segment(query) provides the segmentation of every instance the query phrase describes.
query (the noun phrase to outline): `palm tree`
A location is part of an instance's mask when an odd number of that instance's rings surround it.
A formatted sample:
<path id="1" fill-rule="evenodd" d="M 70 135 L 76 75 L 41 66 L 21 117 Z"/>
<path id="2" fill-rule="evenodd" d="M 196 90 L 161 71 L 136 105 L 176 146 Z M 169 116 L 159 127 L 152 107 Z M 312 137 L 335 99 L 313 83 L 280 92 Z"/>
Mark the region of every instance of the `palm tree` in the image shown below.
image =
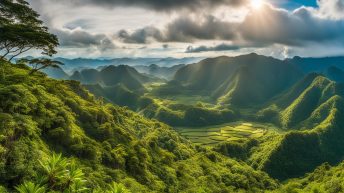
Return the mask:
<path id="1" fill-rule="evenodd" d="M 122 184 L 118 184 L 114 182 L 110 185 L 109 184 L 109 189 L 105 192 L 108 193 L 130 193 L 130 191 L 126 189 L 126 187 Z"/>
<path id="2" fill-rule="evenodd" d="M 16 187 L 16 190 L 20 193 L 44 193 L 46 192 L 46 188 L 43 186 L 37 185 L 39 184 L 35 184 L 32 182 L 25 182 L 21 185 Z"/>
<path id="3" fill-rule="evenodd" d="M 45 180 L 47 183 L 48 187 L 52 189 L 57 186 L 62 179 L 67 175 L 68 170 L 66 169 L 69 165 L 68 160 L 64 158 L 63 159 L 61 154 L 53 154 L 47 161 L 43 163 L 44 162 L 39 161 L 40 164 L 45 172 L 45 176 L 46 176 Z"/>
<path id="4" fill-rule="evenodd" d="M 90 192 L 86 185 L 87 181 L 85 180 L 83 171 L 79 168 L 75 162 L 62 157 L 62 155 L 53 153 L 49 158 L 44 161 L 39 161 L 39 162 L 43 169 L 43 173 L 38 174 L 36 179 L 36 183 L 28 182 L 21 185 L 16 188 L 19 193 L 37 193 L 54 192 L 73 193 L 77 193 Z M 123 187 L 119 187 L 119 191 L 123 189 Z M 99 192 L 105 192 L 104 190 Z M 118 191 L 114 193 L 122 192 Z M 124 191 L 123 193 L 128 193 Z M 112 193 L 112 191 L 108 193 Z"/>
<path id="5" fill-rule="evenodd" d="M 71 162 L 69 166 L 68 171 L 66 175 L 63 180 L 64 182 L 64 192 L 74 193 L 75 192 L 84 192 L 88 190 L 89 189 L 85 187 L 86 181 L 84 178 L 84 174 L 82 170 L 79 168 L 77 166 L 74 162 Z"/>

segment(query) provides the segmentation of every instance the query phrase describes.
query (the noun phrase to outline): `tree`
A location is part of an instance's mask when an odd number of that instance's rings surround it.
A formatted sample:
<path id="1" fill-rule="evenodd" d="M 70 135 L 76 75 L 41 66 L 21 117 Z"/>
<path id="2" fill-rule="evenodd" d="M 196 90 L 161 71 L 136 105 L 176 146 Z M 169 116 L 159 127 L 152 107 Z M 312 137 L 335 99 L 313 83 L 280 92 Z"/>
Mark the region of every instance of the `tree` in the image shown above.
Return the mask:
<path id="1" fill-rule="evenodd" d="M 15 57 L 32 49 L 42 50 L 42 54 L 46 55 L 51 56 L 56 53 L 55 48 L 59 45 L 58 40 L 56 36 L 48 32 L 48 28 L 44 26 L 42 21 L 38 19 L 39 16 L 37 12 L 30 8 L 28 3 L 24 0 L 1 0 L 0 3 L 0 59 L 4 59 L 9 56 L 10 61 Z"/>
<path id="2" fill-rule="evenodd" d="M 32 67 L 32 69 L 29 74 L 31 75 L 43 69 L 51 67 L 52 68 L 60 68 L 60 65 L 63 65 L 63 63 L 58 61 L 50 60 L 52 59 L 42 58 L 40 59 L 38 58 L 34 59 L 21 59 L 17 62 L 20 63 L 26 64 Z"/>
<path id="3" fill-rule="evenodd" d="M 106 190 L 98 188 L 93 191 L 86 187 L 87 180 L 86 182 L 83 172 L 74 161 L 64 158 L 63 158 L 61 154 L 56 154 L 54 153 L 44 161 L 39 161 L 43 171 L 42 173 L 38 174 L 37 179 L 33 182 L 25 182 L 15 188 L 20 193 L 39 193 L 52 192 L 75 193 L 89 192 L 98 193 L 130 193 L 130 191 L 126 189 L 124 185 L 115 183 L 110 184 Z"/>
<path id="4" fill-rule="evenodd" d="M 16 190 L 20 193 L 44 193 L 46 192 L 46 188 L 42 186 L 35 184 L 32 182 L 24 182 L 23 184 L 17 187 L 16 186 Z"/>
<path id="5" fill-rule="evenodd" d="M 84 174 L 82 170 L 77 166 L 77 164 L 70 160 L 63 158 L 61 154 L 51 154 L 44 162 L 39 161 L 40 164 L 43 170 L 43 173 L 38 174 L 37 178 L 35 182 L 25 182 L 15 188 L 20 193 L 41 193 L 53 191 L 68 193 L 79 193 L 88 191 L 88 188 L 86 186 L 86 181 L 84 178 Z"/>
<path id="6" fill-rule="evenodd" d="M 124 185 L 115 183 L 114 181 L 110 186 L 109 184 L 109 187 L 107 191 L 105 192 L 108 193 L 130 193 L 130 191 L 126 189 Z"/>

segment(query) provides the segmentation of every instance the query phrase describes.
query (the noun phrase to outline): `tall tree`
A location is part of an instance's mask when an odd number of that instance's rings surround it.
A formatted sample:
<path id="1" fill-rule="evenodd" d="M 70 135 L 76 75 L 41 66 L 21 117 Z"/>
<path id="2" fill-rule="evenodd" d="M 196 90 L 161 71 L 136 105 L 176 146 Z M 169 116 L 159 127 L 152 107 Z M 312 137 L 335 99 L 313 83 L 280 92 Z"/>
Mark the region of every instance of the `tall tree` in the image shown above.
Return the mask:
<path id="1" fill-rule="evenodd" d="M 7 57 L 11 60 L 16 57 L 23 53 L 33 49 L 41 50 L 42 54 L 46 55 L 51 56 L 56 53 L 55 48 L 59 45 L 58 40 L 56 36 L 48 32 L 48 28 L 44 26 L 42 21 L 38 19 L 39 14 L 29 7 L 29 4 L 24 0 L 1 0 L 0 3 L 0 59 L 4 59 Z"/>

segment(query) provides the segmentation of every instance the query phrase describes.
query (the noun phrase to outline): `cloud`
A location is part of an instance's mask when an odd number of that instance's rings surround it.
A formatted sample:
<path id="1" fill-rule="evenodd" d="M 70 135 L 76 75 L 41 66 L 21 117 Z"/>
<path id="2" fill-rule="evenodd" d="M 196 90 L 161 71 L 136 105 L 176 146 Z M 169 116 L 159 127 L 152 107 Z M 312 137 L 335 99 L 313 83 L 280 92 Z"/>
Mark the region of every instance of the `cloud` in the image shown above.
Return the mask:
<path id="1" fill-rule="evenodd" d="M 63 1 L 71 2 L 75 5 L 83 6 L 91 4 L 92 5 L 107 7 L 119 7 L 123 6 L 138 7 L 152 9 L 156 11 L 167 11 L 185 9 L 193 10 L 197 10 L 205 8 L 211 8 L 216 7 L 221 5 L 234 6 L 239 6 L 244 4 L 248 2 L 248 0 L 76 0 L 72 1 L 68 0 Z"/>
<path id="2" fill-rule="evenodd" d="M 229 40 L 239 45 L 246 45 L 246 47 L 262 47 L 276 44 L 280 44 L 290 46 L 303 46 L 312 43 L 324 43 L 343 42 L 344 38 L 344 24 L 343 20 L 336 20 L 326 17 L 321 16 L 320 10 L 312 8 L 302 7 L 291 12 L 286 10 L 273 7 L 272 5 L 267 4 L 259 10 L 251 10 L 247 15 L 242 22 L 235 22 L 223 20 L 211 15 L 204 15 L 196 18 L 190 17 L 180 17 L 169 23 L 162 29 L 152 28 L 154 27 L 139 29 L 131 33 L 124 30 L 120 32 L 125 32 L 123 36 L 126 43 L 148 43 L 154 40 L 161 42 L 192 42 L 202 40 Z M 205 51 L 208 49 L 216 49 L 204 46 L 188 51 L 197 52 Z"/>
<path id="3" fill-rule="evenodd" d="M 63 27 L 67 29 L 72 30 L 79 28 L 86 29 L 90 29 L 94 27 L 94 26 L 91 21 L 90 21 L 86 19 L 78 19 L 76 20 L 75 20 L 71 22 L 65 23 Z"/>
<path id="4" fill-rule="evenodd" d="M 150 38 L 151 39 L 153 40 L 154 39 L 158 41 L 163 41 L 163 36 L 159 29 L 158 29 L 154 27 L 144 27 L 146 28 L 139 29 L 133 32 L 134 33 L 129 33 L 128 31 L 124 30 L 120 30 L 117 35 L 123 42 L 128 43 L 135 43 L 140 44 L 149 43 Z"/>
<path id="5" fill-rule="evenodd" d="M 181 17 L 175 20 L 171 23 L 167 25 L 167 28 L 165 33 L 166 35 L 165 41 L 186 42 L 191 42 L 195 40 L 213 40 L 217 39 L 224 40 L 232 40 L 236 36 L 235 32 L 236 24 L 234 23 L 223 21 L 211 15 L 207 15 L 202 18 L 202 17 L 193 18 L 189 17 Z"/>
<path id="6" fill-rule="evenodd" d="M 168 49 L 169 47 L 169 45 L 167 44 L 163 44 L 162 47 L 164 49 Z"/>
<path id="7" fill-rule="evenodd" d="M 248 41 L 267 44 L 272 44 L 276 43 L 285 45 L 296 46 L 302 46 L 309 43 L 317 43 L 332 42 L 340 40 L 343 40 L 344 36 L 343 32 L 344 30 L 344 22 L 329 19 L 318 16 L 317 10 L 309 8 L 302 7 L 291 12 L 282 9 L 278 9 L 268 5 L 263 10 L 250 13 L 245 19 L 238 30 L 244 40 Z"/>
<path id="8" fill-rule="evenodd" d="M 322 14 L 328 17 L 335 19 L 340 19 L 344 18 L 344 1 L 342 0 L 317 0 L 318 5 Z"/>
<path id="9" fill-rule="evenodd" d="M 236 35 L 235 32 L 236 24 L 222 21 L 210 15 L 208 15 L 202 18 L 180 17 L 167 25 L 165 30 L 161 30 L 157 28 L 153 27 L 147 27 L 140 29 L 136 30 L 131 33 L 125 30 L 120 30 L 117 36 L 125 43 L 148 43 L 152 40 L 155 40 L 159 42 L 192 42 L 196 40 L 211 40 L 215 39 L 226 40 L 230 40 L 234 39 Z"/>
<path id="10" fill-rule="evenodd" d="M 92 46 L 97 47 L 102 50 L 113 49 L 116 47 L 113 43 L 106 35 L 102 34 L 96 34 L 94 35 L 87 32 L 79 29 L 73 30 L 65 30 L 51 29 L 52 33 L 56 35 L 59 38 L 60 46 L 65 47 L 76 47 L 74 48 L 81 47 L 88 47 Z"/>
<path id="11" fill-rule="evenodd" d="M 198 53 L 202 52 L 217 51 L 224 51 L 235 50 L 239 50 L 240 48 L 240 47 L 235 45 L 225 44 L 224 43 L 212 47 L 202 46 L 197 47 L 189 46 L 187 48 L 185 52 L 186 53 Z"/>
<path id="12" fill-rule="evenodd" d="M 202 55 L 214 55 L 216 51 L 221 51 L 220 45 L 206 44 L 210 42 L 231 42 L 231 45 L 241 48 L 239 52 L 266 50 L 270 53 L 274 46 L 284 48 L 277 52 L 283 55 L 286 47 L 294 53 L 310 54 L 314 53 L 313 48 L 317 47 L 317 55 L 327 53 L 340 54 L 344 49 L 344 12 L 343 8 L 344 0 L 317 0 L 318 7 L 301 7 L 292 11 L 266 5 L 258 9 L 252 9 L 248 6 L 230 8 L 222 5 L 234 6 L 247 5 L 248 0 L 123 0 L 29 0 L 53 33 L 57 34 L 60 39 L 61 47 L 68 49 L 65 53 L 70 53 L 82 48 L 92 50 L 96 54 L 102 55 L 101 50 L 107 50 L 110 56 L 122 52 L 131 56 L 135 50 L 141 54 L 151 54 L 159 49 L 139 49 L 147 45 L 128 45 L 132 44 L 151 44 L 154 48 L 158 46 L 165 55 L 187 56 L 191 52 L 196 52 Z M 114 44 L 118 39 L 125 44 L 117 43 L 120 47 L 113 53 Z M 196 43 L 190 45 L 204 45 L 202 46 L 190 47 L 189 53 L 185 48 L 192 43 Z M 169 44 L 168 48 L 162 49 L 162 44 Z M 115 34 L 113 37 L 105 34 Z M 320 47 L 325 47 L 322 53 Z M 91 54 L 89 50 L 84 52 Z M 270 0 L 265 2 L 275 2 Z"/>

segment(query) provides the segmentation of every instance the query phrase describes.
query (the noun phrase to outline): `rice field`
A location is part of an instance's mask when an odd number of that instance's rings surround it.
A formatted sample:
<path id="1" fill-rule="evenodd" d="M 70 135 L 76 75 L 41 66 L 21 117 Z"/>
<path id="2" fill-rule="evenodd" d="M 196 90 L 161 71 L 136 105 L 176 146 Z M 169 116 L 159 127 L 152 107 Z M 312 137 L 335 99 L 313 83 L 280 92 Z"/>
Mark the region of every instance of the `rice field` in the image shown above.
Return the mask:
<path id="1" fill-rule="evenodd" d="M 259 138 L 266 134 L 267 130 L 273 126 L 269 125 L 266 125 L 255 123 L 237 122 L 223 125 L 203 127 L 187 128 L 176 128 L 177 132 L 192 142 L 196 144 L 203 145 L 215 145 L 222 142 L 229 141 L 236 141 L 238 142 L 252 138 Z"/>

